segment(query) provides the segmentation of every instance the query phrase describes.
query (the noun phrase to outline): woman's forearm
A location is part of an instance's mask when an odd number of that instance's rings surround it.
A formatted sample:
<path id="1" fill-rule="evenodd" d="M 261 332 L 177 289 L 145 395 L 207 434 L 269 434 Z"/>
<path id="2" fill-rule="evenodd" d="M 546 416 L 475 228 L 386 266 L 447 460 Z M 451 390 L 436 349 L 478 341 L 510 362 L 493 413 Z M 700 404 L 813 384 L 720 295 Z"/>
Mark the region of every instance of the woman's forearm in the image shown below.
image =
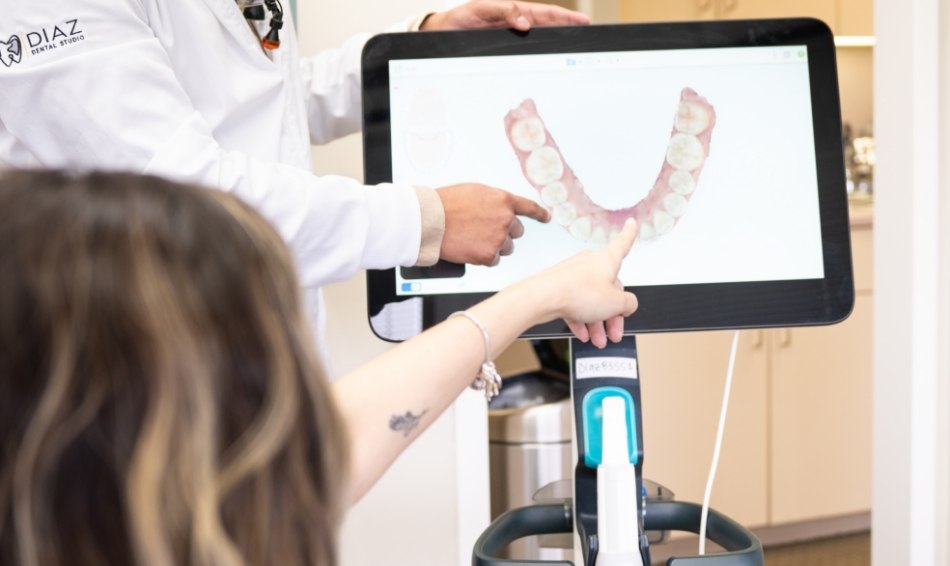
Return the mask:
<path id="1" fill-rule="evenodd" d="M 334 391 L 351 438 L 351 502 L 355 502 L 365 494 L 404 449 L 448 408 L 465 388 L 472 383 L 486 357 L 483 335 L 473 322 L 463 317 L 456 317 L 440 324 L 363 365 L 334 383 Z M 555 308 L 531 284 L 520 283 L 469 309 L 484 325 L 490 336 L 493 359 L 534 323 L 555 318 Z"/>
<path id="2" fill-rule="evenodd" d="M 463 317 L 454 317 L 376 358 L 334 383 L 334 392 L 351 439 L 351 502 L 358 500 L 375 482 L 402 451 L 442 413 L 475 378 L 486 356 L 483 332 L 474 322 Z M 559 317 L 585 324 L 633 314 L 637 307 L 635 295 L 624 291 L 616 276 L 636 237 L 636 224 L 628 222 L 616 239 L 597 251 L 580 253 L 530 278 L 509 287 L 468 310 L 486 329 L 491 343 L 490 359 L 494 359 L 523 332 L 533 326 Z M 618 341 L 622 333 L 622 323 L 612 339 Z"/>

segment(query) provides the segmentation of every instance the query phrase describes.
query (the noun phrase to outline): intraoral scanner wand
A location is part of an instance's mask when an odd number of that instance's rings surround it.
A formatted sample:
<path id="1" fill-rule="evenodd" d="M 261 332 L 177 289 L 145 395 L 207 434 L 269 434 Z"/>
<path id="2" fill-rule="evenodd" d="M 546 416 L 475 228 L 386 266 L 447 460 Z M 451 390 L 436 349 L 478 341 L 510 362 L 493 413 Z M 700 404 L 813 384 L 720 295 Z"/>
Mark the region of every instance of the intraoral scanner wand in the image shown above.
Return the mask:
<path id="1" fill-rule="evenodd" d="M 572 395 L 574 400 L 578 458 L 574 476 L 574 503 L 579 556 L 585 566 L 642 566 L 649 563 L 649 547 L 642 528 L 644 507 L 641 470 L 643 455 L 639 404 L 640 392 L 635 337 L 629 336 L 602 349 L 575 339 L 571 341 L 572 375 Z"/>
<path id="2" fill-rule="evenodd" d="M 629 429 L 627 425 L 628 409 L 626 400 L 620 396 L 606 397 L 602 403 L 602 436 L 603 442 L 601 463 L 597 470 L 598 530 L 600 547 L 595 566 L 643 566 L 639 544 L 640 536 L 638 518 L 636 470 L 630 459 Z"/>

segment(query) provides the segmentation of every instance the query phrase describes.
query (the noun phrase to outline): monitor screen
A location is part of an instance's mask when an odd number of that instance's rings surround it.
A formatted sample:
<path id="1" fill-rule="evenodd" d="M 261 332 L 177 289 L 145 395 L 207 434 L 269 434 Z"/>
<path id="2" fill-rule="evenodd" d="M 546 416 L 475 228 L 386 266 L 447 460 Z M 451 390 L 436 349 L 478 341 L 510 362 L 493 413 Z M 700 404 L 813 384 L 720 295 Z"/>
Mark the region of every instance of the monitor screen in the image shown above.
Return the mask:
<path id="1" fill-rule="evenodd" d="M 829 323 L 846 316 L 852 299 L 847 213 L 833 47 L 827 28 L 812 19 L 539 29 L 524 35 L 507 32 L 453 32 L 424 38 L 430 49 L 416 49 L 423 34 L 392 35 L 369 45 L 364 55 L 366 93 L 367 180 L 435 187 L 476 181 L 536 200 L 552 212 L 547 225 L 528 220 L 512 254 L 493 267 L 441 264 L 433 268 L 401 268 L 370 277 L 370 315 L 392 318 L 396 312 L 416 312 L 416 330 L 575 253 L 605 245 L 629 217 L 637 220 L 641 234 L 619 272 L 621 281 L 639 295 L 647 316 L 632 315 L 628 329 L 642 331 Z M 553 325 L 532 335 L 559 335 L 567 329 Z M 725 313 L 729 304 L 740 312 Z"/>

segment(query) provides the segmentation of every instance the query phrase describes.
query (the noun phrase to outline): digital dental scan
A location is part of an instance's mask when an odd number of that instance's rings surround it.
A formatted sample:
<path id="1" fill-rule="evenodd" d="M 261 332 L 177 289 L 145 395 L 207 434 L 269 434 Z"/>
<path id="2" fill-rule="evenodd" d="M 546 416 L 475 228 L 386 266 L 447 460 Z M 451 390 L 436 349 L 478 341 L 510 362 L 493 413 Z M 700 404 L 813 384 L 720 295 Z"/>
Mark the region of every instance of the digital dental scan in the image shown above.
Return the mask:
<path id="1" fill-rule="evenodd" d="M 830 323 L 845 317 L 854 302 L 833 43 L 826 27 L 813 19 L 536 29 L 522 35 L 504 31 L 447 33 L 430 39 L 403 34 L 378 38 L 364 51 L 366 180 L 434 187 L 476 181 L 536 200 L 552 212 L 549 224 L 525 220 L 525 236 L 515 241 L 515 252 L 493 267 L 445 265 L 374 272 L 369 281 L 371 317 L 408 300 L 420 330 L 508 285 L 586 249 L 597 249 L 614 237 L 628 217 L 637 220 L 640 236 L 621 268 L 620 281 L 640 297 L 641 310 L 628 319 L 627 328 L 637 332 Z M 554 324 L 533 334 L 549 336 L 567 333 L 566 326 Z"/>

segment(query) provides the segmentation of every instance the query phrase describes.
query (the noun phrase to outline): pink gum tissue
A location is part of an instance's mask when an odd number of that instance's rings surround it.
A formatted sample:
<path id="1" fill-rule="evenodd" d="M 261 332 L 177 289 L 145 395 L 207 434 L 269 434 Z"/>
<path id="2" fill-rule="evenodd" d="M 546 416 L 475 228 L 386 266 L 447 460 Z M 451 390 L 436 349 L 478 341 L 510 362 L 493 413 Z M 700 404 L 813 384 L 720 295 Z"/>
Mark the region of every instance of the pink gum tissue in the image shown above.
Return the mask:
<path id="1" fill-rule="evenodd" d="M 573 236 L 582 241 L 601 244 L 611 239 L 622 227 L 627 218 L 634 217 L 640 226 L 640 241 L 650 241 L 672 230 L 685 212 L 709 153 L 711 135 L 716 119 L 714 108 L 691 88 L 684 88 L 677 107 L 664 161 L 653 187 L 645 197 L 631 207 L 609 210 L 592 201 L 585 191 L 583 185 L 563 158 L 557 145 L 540 116 L 532 99 L 527 99 L 505 116 L 505 125 L 508 138 L 519 159 L 524 176 L 540 194 L 542 202 L 551 210 L 555 222 L 559 223 Z"/>

